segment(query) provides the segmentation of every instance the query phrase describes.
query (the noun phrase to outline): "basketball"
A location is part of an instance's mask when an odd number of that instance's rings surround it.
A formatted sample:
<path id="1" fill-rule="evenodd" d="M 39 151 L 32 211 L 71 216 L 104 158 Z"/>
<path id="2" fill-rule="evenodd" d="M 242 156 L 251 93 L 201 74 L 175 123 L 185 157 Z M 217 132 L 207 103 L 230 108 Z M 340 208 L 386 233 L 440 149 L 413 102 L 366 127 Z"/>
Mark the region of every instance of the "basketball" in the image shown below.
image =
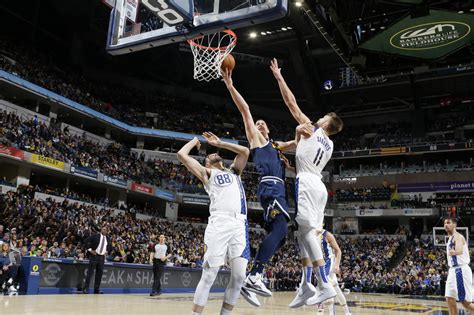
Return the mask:
<path id="1" fill-rule="evenodd" d="M 223 61 L 221 67 L 222 70 L 226 69 L 226 68 L 230 70 L 228 71 L 232 71 L 234 69 L 235 65 L 235 61 L 234 57 L 230 54 L 229 53 Z"/>

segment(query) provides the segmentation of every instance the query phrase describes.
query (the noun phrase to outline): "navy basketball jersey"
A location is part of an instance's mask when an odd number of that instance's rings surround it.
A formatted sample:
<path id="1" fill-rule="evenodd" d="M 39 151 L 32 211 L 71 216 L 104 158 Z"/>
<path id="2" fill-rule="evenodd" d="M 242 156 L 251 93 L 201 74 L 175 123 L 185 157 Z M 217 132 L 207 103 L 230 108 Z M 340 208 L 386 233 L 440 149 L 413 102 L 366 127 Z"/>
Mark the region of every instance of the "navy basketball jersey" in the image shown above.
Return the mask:
<path id="1" fill-rule="evenodd" d="M 259 174 L 263 177 L 270 176 L 277 177 L 283 180 L 285 179 L 285 167 L 283 162 L 280 158 L 280 152 L 274 145 L 272 141 L 270 141 L 262 147 L 258 147 L 251 150 L 253 157 L 253 161 Z"/>

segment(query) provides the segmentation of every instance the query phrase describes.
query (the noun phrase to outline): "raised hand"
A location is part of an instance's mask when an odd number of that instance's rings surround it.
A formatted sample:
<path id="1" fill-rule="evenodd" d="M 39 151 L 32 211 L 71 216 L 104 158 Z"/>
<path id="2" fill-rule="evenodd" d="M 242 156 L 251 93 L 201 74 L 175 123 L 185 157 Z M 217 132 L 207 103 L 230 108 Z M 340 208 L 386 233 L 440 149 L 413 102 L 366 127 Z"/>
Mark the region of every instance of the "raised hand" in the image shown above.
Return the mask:
<path id="1" fill-rule="evenodd" d="M 223 68 L 225 69 L 221 69 L 222 79 L 222 80 L 226 85 L 228 87 L 233 85 L 232 76 L 232 71 L 227 68 Z"/>
<path id="2" fill-rule="evenodd" d="M 220 139 L 216 135 L 211 132 L 205 132 L 204 131 L 203 136 L 207 141 L 207 142 L 213 146 L 218 146 L 222 143 Z"/>
<path id="3" fill-rule="evenodd" d="M 307 122 L 309 123 L 300 124 L 296 129 L 297 133 L 306 137 L 311 137 L 314 131 L 314 127 L 311 122 Z"/>
<path id="4" fill-rule="evenodd" d="M 271 61 L 271 63 L 270 68 L 275 78 L 277 79 L 281 78 L 281 68 L 279 68 L 277 59 L 275 58 L 274 57 Z"/>
<path id="5" fill-rule="evenodd" d="M 195 147 L 198 149 L 196 150 L 200 150 L 201 144 L 198 138 L 196 137 L 194 137 L 193 140 L 195 143 Z"/>

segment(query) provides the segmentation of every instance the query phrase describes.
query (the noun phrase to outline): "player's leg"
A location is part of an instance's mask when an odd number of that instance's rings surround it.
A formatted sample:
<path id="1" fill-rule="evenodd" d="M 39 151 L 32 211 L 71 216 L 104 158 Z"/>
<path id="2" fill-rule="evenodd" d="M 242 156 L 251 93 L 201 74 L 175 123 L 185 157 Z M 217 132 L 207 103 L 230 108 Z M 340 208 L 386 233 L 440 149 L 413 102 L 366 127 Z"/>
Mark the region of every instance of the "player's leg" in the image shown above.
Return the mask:
<path id="1" fill-rule="evenodd" d="M 262 280 L 262 275 L 265 265 L 270 259 L 281 245 L 288 232 L 288 227 L 286 218 L 281 212 L 272 220 L 270 230 L 260 245 L 255 260 L 254 265 L 248 277 L 245 282 L 245 288 L 260 295 L 269 297 L 273 294 L 266 287 Z"/>
<path id="2" fill-rule="evenodd" d="M 220 266 L 224 265 L 227 252 L 230 240 L 232 238 L 234 231 L 229 228 L 229 218 L 225 217 L 213 217 L 206 228 L 204 238 L 204 242 L 206 246 L 206 251 L 204 255 L 204 261 L 202 275 L 195 292 L 193 310 L 193 315 L 202 313 L 205 305 L 208 299 L 209 293 L 212 286 L 218 273 Z"/>
<path id="3" fill-rule="evenodd" d="M 311 283 L 312 271 L 312 265 L 311 260 L 300 235 L 300 231 L 296 232 L 300 254 L 303 268 L 301 282 L 295 297 L 289 305 L 290 308 L 297 308 L 305 305 L 306 301 L 310 298 L 316 294 L 316 290 Z"/>
<path id="4" fill-rule="evenodd" d="M 336 292 L 336 294 L 335 301 L 344 308 L 345 315 L 350 315 L 351 313 L 351 312 L 347 304 L 347 301 L 344 294 L 342 290 L 339 286 L 336 278 L 336 282 L 334 286 L 333 286 Z"/>
<path id="5" fill-rule="evenodd" d="M 247 258 L 239 257 L 235 257 L 231 262 L 231 276 L 230 281 L 226 289 L 224 297 L 224 301 L 222 307 L 220 315 L 230 314 L 236 303 L 245 279 L 246 277 L 246 270 L 248 262 Z"/>
<path id="6" fill-rule="evenodd" d="M 449 311 L 449 315 L 457 315 L 457 307 L 456 300 L 458 296 L 458 292 L 457 288 L 455 271 L 454 268 L 449 268 L 447 280 L 446 279 L 445 295 L 448 306 Z"/>
<path id="7" fill-rule="evenodd" d="M 457 310 L 457 306 L 456 301 L 455 299 L 450 297 L 446 297 L 446 300 L 448 305 L 449 315 L 456 315 L 458 314 Z"/>
<path id="8" fill-rule="evenodd" d="M 197 315 L 202 313 L 205 306 L 207 302 L 210 290 L 214 282 L 219 270 L 220 266 L 210 267 L 207 262 L 203 267 L 202 275 L 198 285 L 195 292 L 194 298 L 194 302 L 192 310 L 193 311 L 192 315 Z"/>
<path id="9" fill-rule="evenodd" d="M 474 314 L 474 303 L 472 303 L 472 272 L 469 266 L 463 266 L 463 267 L 456 269 L 457 276 L 456 279 L 458 282 L 458 287 L 461 292 L 458 291 L 459 300 L 462 304 L 464 308 L 470 312 L 470 314 Z"/>
<path id="10" fill-rule="evenodd" d="M 310 227 L 305 229 L 304 229 L 302 237 L 303 241 L 308 252 L 311 260 L 313 264 L 313 271 L 315 274 L 318 282 L 317 286 L 319 290 L 318 294 L 307 300 L 307 304 L 311 305 L 320 303 L 337 295 L 334 289 L 329 283 L 325 268 L 325 264 L 321 247 L 319 240 L 319 234 L 317 235 L 315 229 Z"/>

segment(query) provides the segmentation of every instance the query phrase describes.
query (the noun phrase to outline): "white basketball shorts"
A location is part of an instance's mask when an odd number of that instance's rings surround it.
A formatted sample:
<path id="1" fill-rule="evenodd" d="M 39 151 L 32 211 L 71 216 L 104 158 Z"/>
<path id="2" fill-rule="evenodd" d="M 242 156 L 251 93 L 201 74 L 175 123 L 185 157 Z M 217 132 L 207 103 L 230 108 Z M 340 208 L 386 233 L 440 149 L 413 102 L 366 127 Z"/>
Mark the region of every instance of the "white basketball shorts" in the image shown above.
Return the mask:
<path id="1" fill-rule="evenodd" d="M 226 260 L 230 261 L 237 257 L 243 257 L 248 260 L 250 257 L 250 249 L 248 239 L 248 231 L 245 216 L 235 215 L 213 215 L 209 219 L 209 221 L 205 231 L 204 240 L 206 247 L 206 251 L 204 257 L 204 263 L 207 262 L 210 267 L 217 267 L 225 264 Z"/>
<path id="2" fill-rule="evenodd" d="M 324 215 L 325 208 L 327 201 L 328 195 L 326 187 L 319 177 L 317 175 L 310 173 L 299 173 L 297 179 L 295 188 L 297 196 L 297 207 L 296 222 L 301 226 L 309 227 L 318 231 L 322 231 L 323 227 Z"/>
<path id="3" fill-rule="evenodd" d="M 460 302 L 465 301 L 472 302 L 472 273 L 471 268 L 467 265 L 462 266 L 449 268 L 448 277 L 447 277 L 445 293 L 445 297 L 450 297 L 455 299 Z"/>

